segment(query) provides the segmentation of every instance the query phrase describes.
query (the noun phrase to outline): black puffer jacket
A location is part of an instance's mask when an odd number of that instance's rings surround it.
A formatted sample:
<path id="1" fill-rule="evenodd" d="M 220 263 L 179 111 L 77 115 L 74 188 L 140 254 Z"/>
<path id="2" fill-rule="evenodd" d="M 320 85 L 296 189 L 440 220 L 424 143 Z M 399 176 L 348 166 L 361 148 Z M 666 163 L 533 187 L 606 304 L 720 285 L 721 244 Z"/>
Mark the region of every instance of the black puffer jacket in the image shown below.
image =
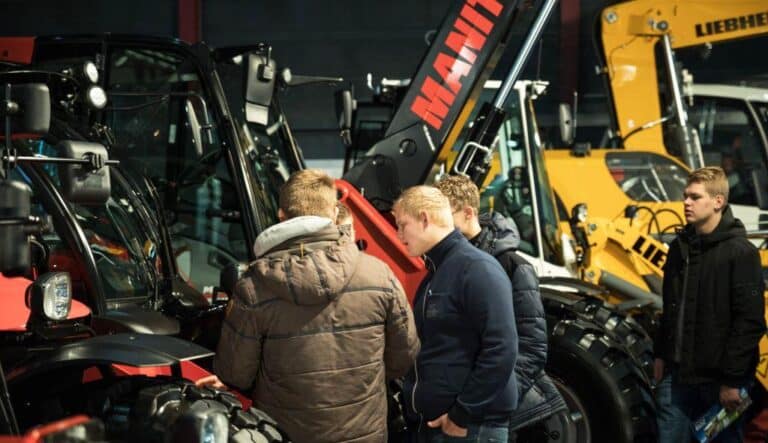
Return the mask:
<path id="1" fill-rule="evenodd" d="M 763 294 L 764 286 L 759 254 L 756 249 L 746 238 L 743 224 L 733 217 L 730 207 L 725 208 L 721 221 L 714 231 L 707 235 L 697 235 L 691 225 L 686 226 L 671 246 L 664 268 L 664 284 L 663 289 L 664 309 L 655 344 L 656 355 L 666 362 L 679 363 L 680 381 L 684 383 L 716 382 L 735 387 L 742 386 L 752 379 L 758 359 L 758 342 L 766 331 Z"/>
<path id="2" fill-rule="evenodd" d="M 523 258 L 515 252 L 521 241 L 515 224 L 496 212 L 492 214 L 482 214 L 480 220 L 482 232 L 470 241 L 477 247 L 494 256 L 500 263 L 512 282 L 513 290 L 513 301 L 519 340 L 518 358 L 515 368 L 520 404 L 511 417 L 510 429 L 514 430 L 544 419 L 565 408 L 566 404 L 551 380 L 544 371 L 547 357 L 547 328 L 545 314 L 539 291 L 538 279 L 532 266 Z"/>

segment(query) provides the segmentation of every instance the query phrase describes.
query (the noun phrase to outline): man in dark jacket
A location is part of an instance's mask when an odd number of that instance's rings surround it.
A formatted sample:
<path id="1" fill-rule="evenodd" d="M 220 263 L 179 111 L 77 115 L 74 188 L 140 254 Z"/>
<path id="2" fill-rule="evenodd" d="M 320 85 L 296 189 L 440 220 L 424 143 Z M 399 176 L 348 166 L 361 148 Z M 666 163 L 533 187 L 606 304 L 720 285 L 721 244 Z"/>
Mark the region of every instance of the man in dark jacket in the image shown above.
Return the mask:
<path id="1" fill-rule="evenodd" d="M 403 376 L 411 367 L 419 347 L 412 313 L 402 288 L 386 263 L 359 251 L 347 231 L 336 227 L 336 192 L 333 179 L 320 171 L 304 170 L 292 175 L 280 191 L 280 222 L 258 235 L 254 248 L 257 258 L 238 282 L 224 324 L 214 364 L 215 372 L 224 383 L 252 391 L 255 406 L 270 414 L 295 442 L 323 442 L 334 443 L 346 441 L 379 443 L 387 441 L 387 414 L 386 379 Z"/>
<path id="2" fill-rule="evenodd" d="M 450 201 L 454 224 L 473 245 L 494 256 L 499 262 L 512 282 L 515 319 L 519 340 L 518 358 L 515 368 L 520 405 L 512 414 L 510 422 L 510 441 L 514 440 L 514 431 L 544 419 L 566 408 L 566 404 L 553 383 L 544 371 L 547 359 L 547 328 L 545 315 L 539 291 L 538 278 L 533 268 L 525 259 L 515 252 L 519 245 L 520 239 L 516 225 L 498 213 L 479 215 L 480 194 L 477 186 L 466 176 L 456 175 L 443 178 L 435 185 Z"/>
<path id="3" fill-rule="evenodd" d="M 758 359 L 758 342 L 766 331 L 764 316 L 763 281 L 758 251 L 746 238 L 743 224 L 734 218 L 728 204 L 728 183 L 722 168 L 707 167 L 693 171 L 688 178 L 684 196 L 685 217 L 688 223 L 672 244 L 664 268 L 663 313 L 655 343 L 655 377 L 660 383 L 658 389 L 660 442 L 678 442 L 690 439 L 690 423 L 718 402 L 731 411 L 743 402 L 738 390 L 751 386 Z M 715 441 L 722 442 L 741 442 L 741 427 L 738 423 L 725 429 Z"/>
<path id="4" fill-rule="evenodd" d="M 505 442 L 508 435 L 509 415 L 517 407 L 518 393 L 514 371 L 518 344 L 512 299 L 512 287 L 502 268 L 494 258 L 474 247 L 454 228 L 448 199 L 435 187 L 419 186 L 407 189 L 394 204 L 394 213 L 400 238 L 411 256 L 424 256 L 429 272 L 418 289 L 414 303 L 417 330 L 422 346 L 413 370 L 407 375 L 403 389 L 404 409 L 415 426 L 419 441 L 438 442 L 458 437 L 463 441 L 482 442 Z"/>

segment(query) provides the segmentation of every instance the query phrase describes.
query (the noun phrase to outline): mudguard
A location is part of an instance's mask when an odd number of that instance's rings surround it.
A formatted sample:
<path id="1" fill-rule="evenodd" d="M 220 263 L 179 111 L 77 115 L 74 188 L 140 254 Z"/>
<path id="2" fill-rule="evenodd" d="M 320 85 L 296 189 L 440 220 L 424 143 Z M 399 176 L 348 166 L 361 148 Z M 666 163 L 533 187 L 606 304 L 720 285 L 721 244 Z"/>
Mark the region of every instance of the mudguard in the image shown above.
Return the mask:
<path id="1" fill-rule="evenodd" d="M 9 384 L 16 383 L 24 379 L 68 367 L 84 367 L 96 365 L 115 364 L 139 368 L 162 367 L 180 367 L 182 362 L 213 356 L 213 352 L 193 343 L 172 337 L 148 334 L 125 333 L 112 335 L 100 336 L 62 346 L 24 365 L 14 368 L 8 375 Z"/>

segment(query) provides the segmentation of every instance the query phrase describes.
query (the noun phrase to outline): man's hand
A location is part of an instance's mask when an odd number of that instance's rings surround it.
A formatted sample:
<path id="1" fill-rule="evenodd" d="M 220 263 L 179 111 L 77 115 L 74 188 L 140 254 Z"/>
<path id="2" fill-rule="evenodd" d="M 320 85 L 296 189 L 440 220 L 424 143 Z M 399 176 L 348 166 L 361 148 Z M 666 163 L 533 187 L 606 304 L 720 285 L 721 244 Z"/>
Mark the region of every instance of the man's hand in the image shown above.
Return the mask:
<path id="1" fill-rule="evenodd" d="M 654 362 L 654 378 L 657 383 L 659 383 L 663 377 L 665 364 L 663 359 L 657 358 L 656 358 Z"/>
<path id="2" fill-rule="evenodd" d="M 467 437 L 467 428 L 462 428 L 457 425 L 452 421 L 450 419 L 446 413 L 434 420 L 427 422 L 427 425 L 431 428 L 441 428 L 442 432 L 446 435 L 454 437 Z"/>
<path id="3" fill-rule="evenodd" d="M 228 390 L 228 387 L 215 375 L 210 375 L 199 379 L 194 383 L 198 387 L 202 387 L 206 386 L 214 389 L 221 390 Z"/>
<path id="4" fill-rule="evenodd" d="M 740 389 L 727 386 L 720 386 L 720 394 L 719 396 L 721 405 L 726 408 L 729 412 L 737 408 L 743 401 L 738 390 Z"/>

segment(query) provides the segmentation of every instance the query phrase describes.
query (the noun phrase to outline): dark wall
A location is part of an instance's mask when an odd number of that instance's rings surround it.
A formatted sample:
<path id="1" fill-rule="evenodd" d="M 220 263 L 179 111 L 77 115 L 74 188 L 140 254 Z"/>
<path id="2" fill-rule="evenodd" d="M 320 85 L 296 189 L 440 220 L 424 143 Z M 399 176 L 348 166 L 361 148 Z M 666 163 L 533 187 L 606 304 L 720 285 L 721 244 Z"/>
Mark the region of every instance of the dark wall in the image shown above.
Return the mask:
<path id="1" fill-rule="evenodd" d="M 450 0 L 409 1 L 397 0 L 383 2 L 319 1 L 286 0 L 279 2 L 257 2 L 242 0 L 204 2 L 203 38 L 215 47 L 265 41 L 272 45 L 274 57 L 280 65 L 290 67 L 293 73 L 341 77 L 354 83 L 356 93 L 364 98 L 369 96 L 365 83 L 365 73 L 373 73 L 374 77 L 404 78 L 411 75 L 426 48 L 425 33 L 439 23 Z M 286 91 L 283 102 L 299 141 L 307 157 L 341 158 L 343 154 L 335 117 L 332 87 L 310 85 Z"/>
<path id="2" fill-rule="evenodd" d="M 382 77 L 405 78 L 413 73 L 426 49 L 425 34 L 438 27 L 451 0 L 323 1 L 293 0 L 271 1 L 237 0 L 201 0 L 201 38 L 213 46 L 227 46 L 265 41 L 271 44 L 279 64 L 292 68 L 293 73 L 343 77 L 354 84 L 357 95 L 364 100 L 369 95 L 364 81 L 367 73 L 372 73 L 375 81 Z M 3 0 L 0 27 L 2 35 L 21 35 L 101 32 L 136 33 L 176 36 L 179 0 L 80 1 L 28 0 Z M 549 94 L 540 101 L 540 111 L 553 115 L 556 103 L 572 95 L 572 87 L 578 88 L 584 111 L 603 113 L 608 110 L 601 78 L 595 74 L 596 61 L 592 34 L 597 16 L 607 0 L 560 0 L 567 9 L 577 8 L 575 35 L 563 31 L 561 9 L 556 10 L 540 45 L 522 77 L 539 78 L 551 81 Z M 337 158 L 342 156 L 333 107 L 333 88 L 326 86 L 308 86 L 287 91 L 283 101 L 307 158 Z M 768 58 L 756 56 L 764 51 L 766 38 L 731 44 L 721 51 L 716 47 L 710 59 L 704 62 L 694 54 L 681 54 L 683 60 L 694 72 L 697 80 L 732 83 L 765 81 L 768 70 Z M 512 45 L 521 42 L 524 30 L 519 28 L 513 33 Z M 506 57 L 499 66 L 502 71 L 512 61 Z M 575 46 L 577 55 L 568 51 Z"/>
<path id="3" fill-rule="evenodd" d="M 174 36 L 176 32 L 176 1 L 168 0 L 92 1 L 79 0 L 75 1 L 57 0 L 1 0 L 2 12 L 0 16 L 0 33 L 7 36 L 88 33 L 112 32 L 117 33 L 138 33 L 167 36 Z"/>

